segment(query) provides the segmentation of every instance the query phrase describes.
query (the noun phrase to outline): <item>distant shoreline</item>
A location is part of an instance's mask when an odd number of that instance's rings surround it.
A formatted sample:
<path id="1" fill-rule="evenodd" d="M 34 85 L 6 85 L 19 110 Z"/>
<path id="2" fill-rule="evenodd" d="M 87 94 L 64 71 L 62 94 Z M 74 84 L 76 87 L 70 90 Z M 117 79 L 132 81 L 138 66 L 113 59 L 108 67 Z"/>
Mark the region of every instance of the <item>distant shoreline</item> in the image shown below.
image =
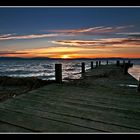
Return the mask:
<path id="1" fill-rule="evenodd" d="M 0 57 L 0 60 L 140 60 L 140 58 L 122 58 L 118 57 L 117 59 L 117 57 L 103 58 L 70 58 L 66 59 L 58 58 L 54 58 L 40 57 L 27 58 L 17 57 Z"/>

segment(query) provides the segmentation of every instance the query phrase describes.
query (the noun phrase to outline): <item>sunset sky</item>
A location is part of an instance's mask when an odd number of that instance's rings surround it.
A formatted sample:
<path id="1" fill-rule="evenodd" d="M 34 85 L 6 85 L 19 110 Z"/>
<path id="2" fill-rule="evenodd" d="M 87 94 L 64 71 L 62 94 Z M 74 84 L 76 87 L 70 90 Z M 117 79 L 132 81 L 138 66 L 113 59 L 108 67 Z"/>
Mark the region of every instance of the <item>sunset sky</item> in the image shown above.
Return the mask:
<path id="1" fill-rule="evenodd" d="M 135 8 L 117 7 L 113 8 L 103 7 L 80 7 L 64 7 L 42 7 L 44 8 L 36 7 L 32 8 L 22 7 L 17 8 L 11 7 L 4 8 L 0 7 L 0 56 L 28 57 L 39 57 L 62 58 L 88 58 L 111 57 L 119 57 L 136 58 L 140 58 L 140 7 Z"/>

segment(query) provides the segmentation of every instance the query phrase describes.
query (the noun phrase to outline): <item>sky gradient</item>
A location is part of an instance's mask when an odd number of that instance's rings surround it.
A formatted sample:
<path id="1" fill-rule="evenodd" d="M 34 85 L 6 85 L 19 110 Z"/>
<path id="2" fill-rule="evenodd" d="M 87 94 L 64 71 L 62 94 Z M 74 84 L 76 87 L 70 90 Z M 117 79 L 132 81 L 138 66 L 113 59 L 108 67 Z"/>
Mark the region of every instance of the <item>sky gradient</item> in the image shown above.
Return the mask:
<path id="1" fill-rule="evenodd" d="M 51 8 L 47 7 L 41 8 L 24 8 L 16 8 L 12 7 L 8 8 L 4 8 L 0 7 L 0 56 L 28 57 L 39 57 L 62 58 L 83 58 L 116 57 L 140 58 L 140 7 L 134 8 L 125 8 L 127 7 L 119 8 L 97 8 L 93 7 L 87 8 L 88 7 L 80 8 L 79 7 L 73 8 L 64 8 L 60 7 Z"/>

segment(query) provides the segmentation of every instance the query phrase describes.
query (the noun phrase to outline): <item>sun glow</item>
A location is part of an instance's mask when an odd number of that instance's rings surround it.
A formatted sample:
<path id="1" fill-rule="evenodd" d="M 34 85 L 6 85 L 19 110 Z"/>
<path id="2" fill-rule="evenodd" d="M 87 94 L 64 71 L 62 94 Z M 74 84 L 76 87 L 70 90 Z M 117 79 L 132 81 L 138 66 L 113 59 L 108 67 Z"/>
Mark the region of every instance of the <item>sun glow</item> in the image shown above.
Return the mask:
<path id="1" fill-rule="evenodd" d="M 69 55 L 62 55 L 61 57 L 62 59 L 66 59 L 70 58 Z"/>
<path id="2" fill-rule="evenodd" d="M 45 47 L 32 49 L 20 50 L 14 51 L 10 50 L 6 52 L 7 51 L 0 51 L 0 56 L 18 57 L 32 58 L 33 57 L 42 57 L 55 58 L 68 59 L 85 58 L 92 58 L 109 57 L 120 57 L 139 58 L 140 56 L 139 51 L 140 49 L 137 45 L 132 47 L 130 46 L 129 45 L 124 47 L 123 45 L 121 46 L 114 46 L 110 45 L 105 47 L 100 46 L 96 46 L 83 48 L 77 47 L 52 47 L 54 46 L 46 48 Z"/>

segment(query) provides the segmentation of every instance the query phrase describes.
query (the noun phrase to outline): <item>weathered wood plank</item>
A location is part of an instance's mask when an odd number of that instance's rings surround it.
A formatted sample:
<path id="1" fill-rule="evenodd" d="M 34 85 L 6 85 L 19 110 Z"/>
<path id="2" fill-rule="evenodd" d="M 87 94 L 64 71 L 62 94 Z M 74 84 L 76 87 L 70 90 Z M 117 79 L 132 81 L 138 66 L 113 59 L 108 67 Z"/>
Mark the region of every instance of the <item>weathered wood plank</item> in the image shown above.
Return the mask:
<path id="1" fill-rule="evenodd" d="M 114 98 L 114 100 L 106 98 L 104 99 L 105 98 L 101 98 L 98 96 L 93 96 L 89 98 L 90 97 L 82 96 L 84 97 L 78 96 L 63 96 L 52 95 L 50 92 L 50 95 L 41 94 L 41 91 L 40 93 L 35 95 L 29 96 L 28 95 L 28 99 L 39 100 L 37 101 L 41 100 L 41 102 L 46 102 L 48 100 L 56 101 L 61 102 L 62 100 L 68 102 L 66 101 L 77 103 L 82 103 L 88 105 L 103 105 L 105 107 L 107 106 L 108 108 L 112 107 L 113 108 L 120 108 L 120 110 L 127 110 L 138 111 L 139 113 L 140 109 L 140 102 L 135 102 L 135 100 L 130 102 L 125 100 L 126 101 L 115 100 Z"/>
<path id="2" fill-rule="evenodd" d="M 52 119 L 58 121 L 60 121 L 66 123 L 77 125 L 81 127 L 84 127 L 89 128 L 95 130 L 97 130 L 101 132 L 107 132 L 120 129 L 120 130 L 124 131 L 129 130 L 123 127 L 120 127 L 116 129 L 117 128 L 113 125 L 103 124 L 100 122 L 92 121 L 88 120 L 84 120 L 84 119 L 72 116 L 68 116 L 56 113 L 52 113 L 50 112 L 37 110 L 34 108 L 26 108 L 14 106 L 11 107 L 7 106 L 11 111 L 16 111 L 21 112 L 26 114 L 30 114 L 36 116 L 42 117 L 48 119 Z M 133 129 L 131 130 L 130 128 L 130 131 L 134 131 Z M 6 107 L 3 108 L 6 109 Z"/>
<path id="3" fill-rule="evenodd" d="M 44 104 L 43 103 L 31 100 L 29 102 L 25 100 L 20 100 L 20 99 L 18 100 L 13 100 L 16 105 L 17 102 L 17 105 L 20 104 L 29 108 L 30 107 L 38 109 L 38 110 L 47 111 L 58 113 L 66 115 L 78 117 L 83 118 L 88 120 L 99 121 L 103 123 L 106 123 L 115 125 L 119 125 L 119 126 L 131 128 L 139 130 L 140 128 L 140 123 L 137 121 L 133 119 L 127 119 L 127 116 L 125 119 L 125 116 L 121 117 L 120 117 L 114 113 L 111 113 L 111 110 L 110 112 L 97 109 L 91 109 L 80 107 L 78 107 L 74 105 L 64 104 L 65 103 L 60 104 L 60 103 L 58 104 L 54 102 L 49 102 L 49 101 Z"/>
<path id="4" fill-rule="evenodd" d="M 124 132 L 128 131 L 128 130 L 133 132 L 136 131 L 135 129 L 123 127 L 109 124 L 101 122 L 94 121 L 80 118 L 72 116 L 67 116 L 56 113 L 51 113 L 47 111 L 43 110 L 45 111 L 36 110 L 36 109 L 31 107 L 25 108 L 23 108 L 23 106 L 5 106 L 2 108 L 7 108 L 11 110 L 16 111 L 21 112 L 26 114 L 27 113 L 31 114 L 35 116 L 39 116 L 47 118 L 49 118 L 64 122 L 78 125 L 89 128 L 101 130 L 99 131 L 111 131 L 109 132 L 113 131 L 117 131 Z"/>
<path id="5" fill-rule="evenodd" d="M 10 133 L 17 132 L 26 133 L 24 132 L 28 133 L 32 131 L 29 130 L 21 127 L 18 127 L 12 124 L 12 125 L 4 122 L 0 122 L 0 133 L 4 133 L 9 132 Z"/>
<path id="6" fill-rule="evenodd" d="M 47 86 L 45 90 L 45 87 L 39 90 L 33 91 L 30 93 L 34 94 L 38 94 L 42 93 L 47 94 L 58 95 L 58 96 L 61 95 L 60 96 L 64 95 L 64 96 L 68 94 L 69 95 L 80 95 L 85 96 L 83 95 L 91 96 L 91 97 L 96 95 L 99 96 L 99 94 L 101 98 L 104 97 L 115 99 L 116 98 L 121 100 L 122 97 L 124 101 L 125 99 L 129 101 L 135 100 L 140 102 L 140 100 L 139 101 L 138 97 L 140 98 L 140 96 L 136 91 L 134 88 L 132 92 L 131 90 L 131 94 L 127 95 L 123 93 L 126 92 L 128 92 L 129 87 L 124 90 L 124 88 L 118 92 L 114 90 L 116 90 L 116 88 L 114 88 L 113 93 L 110 93 L 108 91 L 109 89 L 107 88 L 102 87 L 102 89 L 99 88 L 101 87 L 94 87 L 94 86 L 90 89 L 91 88 L 86 89 L 86 92 L 84 91 L 85 87 L 79 86 L 81 87 L 77 87 L 70 85 L 66 86 L 55 86 L 51 88 L 54 88 L 55 90 L 51 92 L 51 91 L 47 90 Z M 59 93 L 62 93 L 60 94 L 58 94 L 58 93 L 59 90 Z M 110 89 L 110 91 L 111 92 L 112 89 Z M 104 92 L 101 91 L 104 90 Z M 72 88 L 69 88 L 70 87 Z M 67 90 L 68 89 L 70 90 Z M 73 92 L 74 91 L 76 92 Z"/>
<path id="7" fill-rule="evenodd" d="M 81 127 L 77 125 L 73 125 L 66 123 L 58 121 L 56 121 L 52 119 L 47 119 L 40 117 L 28 114 L 25 114 L 20 112 L 12 111 L 8 109 L 2 109 L 1 107 L 0 112 L 0 119 L 4 122 L 22 127 L 29 129 L 34 132 L 99 132 L 99 131 L 92 129 Z"/>

